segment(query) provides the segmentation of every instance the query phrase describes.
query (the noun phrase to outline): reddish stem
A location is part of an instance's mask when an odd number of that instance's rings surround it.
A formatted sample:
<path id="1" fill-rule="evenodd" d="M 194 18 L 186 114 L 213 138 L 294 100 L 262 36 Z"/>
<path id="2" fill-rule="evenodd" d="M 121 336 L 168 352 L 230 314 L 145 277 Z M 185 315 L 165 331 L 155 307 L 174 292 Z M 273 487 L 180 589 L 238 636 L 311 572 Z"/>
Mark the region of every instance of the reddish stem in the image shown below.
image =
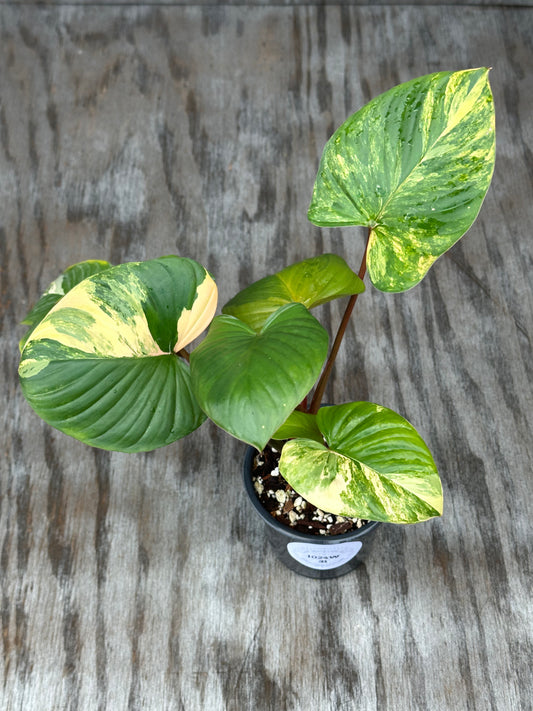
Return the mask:
<path id="1" fill-rule="evenodd" d="M 296 409 L 298 411 L 307 412 L 307 406 L 308 400 L 307 395 L 301 403 L 300 403 Z"/>
<path id="2" fill-rule="evenodd" d="M 353 294 L 350 298 L 337 333 L 329 356 L 324 369 L 318 382 L 308 411 L 312 414 L 316 414 L 321 404 L 325 389 L 328 381 L 339 349 L 342 341 L 350 318 L 359 294 Z M 366 273 L 366 258 L 368 246 L 368 238 L 363 256 L 358 275 L 362 281 Z M 369 229 L 368 237 L 371 235 Z"/>

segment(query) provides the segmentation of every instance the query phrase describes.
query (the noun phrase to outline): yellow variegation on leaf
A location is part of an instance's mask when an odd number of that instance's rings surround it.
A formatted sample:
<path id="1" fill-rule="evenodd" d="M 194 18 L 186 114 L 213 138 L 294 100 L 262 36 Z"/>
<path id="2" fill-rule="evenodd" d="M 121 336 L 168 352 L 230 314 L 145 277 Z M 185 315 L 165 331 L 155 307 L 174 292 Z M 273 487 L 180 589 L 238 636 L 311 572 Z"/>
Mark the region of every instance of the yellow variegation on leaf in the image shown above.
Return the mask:
<path id="1" fill-rule="evenodd" d="M 284 445 L 279 465 L 281 474 L 298 493 L 320 509 L 343 516 L 395 523 L 416 523 L 442 514 L 442 488 L 435 464 L 427 447 L 420 436 L 409 422 L 390 409 L 369 402 L 359 402 L 321 408 L 315 419 L 324 439 L 323 443 L 310 439 L 294 439 Z"/>
<path id="2" fill-rule="evenodd" d="M 321 226 L 361 225 L 370 228 L 367 263 L 370 279 L 379 290 L 398 293 L 416 285 L 440 256 L 465 234 L 476 218 L 491 181 L 495 156 L 495 124 L 493 99 L 488 80 L 488 69 L 480 68 L 455 72 L 440 72 L 424 76 L 399 85 L 372 100 L 347 120 L 332 136 L 324 149 L 308 214 L 310 221 Z"/>
<path id="3" fill-rule="evenodd" d="M 21 323 L 29 327 L 19 344 L 21 352 L 33 330 L 62 297 L 75 286 L 86 278 L 110 268 L 111 264 L 102 260 L 87 260 L 70 266 L 58 277 L 50 284 L 41 297 Z"/>
<path id="4" fill-rule="evenodd" d="M 234 316 L 245 322 L 256 331 L 260 330 L 272 314 L 282 306 L 291 303 L 302 303 L 308 310 L 334 299 L 363 292 L 365 287 L 361 279 L 353 272 L 342 258 L 333 254 L 325 254 L 295 263 L 272 275 L 262 278 L 241 291 L 223 307 L 223 313 Z"/>
<path id="5" fill-rule="evenodd" d="M 30 404 L 45 421 L 64 432 L 94 446 L 121 451 L 144 451 L 170 443 L 194 430 L 205 418 L 192 392 L 188 364 L 175 355 L 204 330 L 213 317 L 216 307 L 216 285 L 205 269 L 194 260 L 171 256 L 144 262 L 123 264 L 86 278 L 65 294 L 32 331 L 23 348 L 19 372 L 24 393 Z"/>

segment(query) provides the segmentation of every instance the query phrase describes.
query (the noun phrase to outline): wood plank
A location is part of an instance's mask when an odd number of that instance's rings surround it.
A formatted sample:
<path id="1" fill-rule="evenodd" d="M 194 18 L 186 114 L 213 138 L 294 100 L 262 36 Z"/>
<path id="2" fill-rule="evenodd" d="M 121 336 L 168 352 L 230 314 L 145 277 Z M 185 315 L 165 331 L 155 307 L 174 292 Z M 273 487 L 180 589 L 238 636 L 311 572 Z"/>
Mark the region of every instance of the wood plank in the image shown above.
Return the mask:
<path id="1" fill-rule="evenodd" d="M 458 7 L 479 6 L 512 8 L 527 7 L 533 7 L 532 0 L 513 0 L 509 2 L 501 0 L 449 0 L 289 0 L 224 0 L 216 3 L 211 0 L 80 0 L 4 0 L 6 5 L 53 6 L 81 5 L 110 7 L 115 6 L 151 6 L 172 7 L 177 6 L 200 7 L 211 7 L 215 6 L 238 7 L 242 6 L 253 7 L 260 7 L 323 6 L 327 7 L 352 6 L 362 7 L 383 6 L 430 6 L 445 5 Z"/>
<path id="2" fill-rule="evenodd" d="M 531 287 L 532 67 L 533 12 L 524 9 L 376 7 L 0 7 L 0 324 L 3 407 L 0 411 L 0 574 L 3 665 L 0 694 L 4 709 L 213 709 L 395 709 L 531 709 L 532 604 L 530 527 L 533 296 Z M 149 454 L 127 455 L 91 450 L 42 424 L 23 400 L 16 377 L 18 322 L 48 283 L 67 265 L 93 256 L 117 262 L 176 253 L 197 258 L 215 274 L 223 303 L 241 286 L 293 261 L 331 250 L 358 264 L 364 235 L 354 230 L 320 230 L 307 223 L 306 212 L 319 155 L 331 131 L 369 98 L 399 82 L 433 70 L 490 65 L 498 117 L 498 160 L 493 185 L 478 221 L 467 237 L 436 264 L 423 284 L 404 295 L 385 296 L 371 289 L 360 300 L 327 399 L 369 399 L 397 409 L 417 426 L 430 444 L 444 480 L 446 503 L 443 519 L 411 527 L 382 527 L 375 553 L 359 571 L 333 582 L 296 577 L 275 560 L 239 486 L 243 446 L 208 424 L 183 441 Z M 342 306 L 336 304 L 321 311 L 327 325 L 338 323 Z"/>

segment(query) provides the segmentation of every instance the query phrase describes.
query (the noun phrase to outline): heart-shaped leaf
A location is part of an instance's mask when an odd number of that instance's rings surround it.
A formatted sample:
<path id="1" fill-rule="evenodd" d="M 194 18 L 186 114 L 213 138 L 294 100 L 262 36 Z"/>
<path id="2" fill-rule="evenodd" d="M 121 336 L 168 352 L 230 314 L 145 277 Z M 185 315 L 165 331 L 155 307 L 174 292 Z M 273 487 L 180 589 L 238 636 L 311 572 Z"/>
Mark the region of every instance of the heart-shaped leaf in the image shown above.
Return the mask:
<path id="1" fill-rule="evenodd" d="M 333 254 L 325 254 L 293 264 L 277 273 L 259 280 L 240 292 L 223 307 L 223 313 L 234 316 L 245 322 L 256 331 L 260 330 L 269 317 L 279 308 L 285 304 L 297 302 L 301 303 L 309 309 L 336 298 L 363 292 L 365 287 L 361 279 L 352 271 L 341 257 Z"/>
<path id="2" fill-rule="evenodd" d="M 140 263 L 126 263 L 86 278 L 68 292 L 33 330 L 23 349 L 19 371 L 23 391 L 30 404 L 45 421 L 64 432 L 90 445 L 120 451 L 144 451 L 163 446 L 184 436 L 200 425 L 205 418 L 191 392 L 189 366 L 175 355 L 206 328 L 216 308 L 216 286 L 204 268 L 193 260 L 171 256 Z"/>
<path id="3" fill-rule="evenodd" d="M 316 381 L 327 354 L 328 340 L 327 332 L 302 304 L 290 304 L 280 308 L 269 318 L 259 333 L 237 318 L 225 315 L 215 318 L 205 339 L 191 354 L 191 370 L 193 390 L 202 408 L 215 423 L 234 436 L 261 450 L 288 415 L 302 400 Z"/>
<path id="4" fill-rule="evenodd" d="M 65 294 L 75 286 L 86 278 L 92 275 L 109 269 L 112 265 L 105 261 L 99 260 L 86 260 L 86 261 L 75 264 L 66 269 L 60 276 L 53 281 L 36 304 L 21 323 L 30 327 L 21 340 L 19 346 L 21 351 L 35 327 Z"/>
<path id="5" fill-rule="evenodd" d="M 321 408 L 317 414 L 317 423 L 326 441 L 327 446 L 306 438 L 291 440 L 284 445 L 279 465 L 281 474 L 299 494 L 321 509 L 338 515 L 398 523 L 414 523 L 442 514 L 442 489 L 434 461 L 425 443 L 410 423 L 393 411 L 367 401 Z"/>
<path id="6" fill-rule="evenodd" d="M 371 228 L 367 258 L 368 270 L 372 283 L 381 291 L 398 292 L 411 288 L 423 278 L 433 263 L 467 231 L 476 218 L 491 181 L 495 153 L 494 109 L 487 68 L 431 74 L 397 86 L 374 99 L 348 119 L 332 136 L 324 150 L 308 215 L 312 223 L 323 226 L 362 225 Z"/>
<path id="7" fill-rule="evenodd" d="M 51 425 L 91 446 L 125 452 L 146 451 L 169 444 L 188 434 L 201 425 L 205 418 L 191 391 L 189 367 L 184 361 L 171 354 L 148 357 L 110 358 L 87 358 L 69 351 L 65 348 L 57 359 L 52 360 L 37 376 L 21 379 L 24 394 L 36 412 Z M 35 350 L 30 347 L 29 358 Z"/>

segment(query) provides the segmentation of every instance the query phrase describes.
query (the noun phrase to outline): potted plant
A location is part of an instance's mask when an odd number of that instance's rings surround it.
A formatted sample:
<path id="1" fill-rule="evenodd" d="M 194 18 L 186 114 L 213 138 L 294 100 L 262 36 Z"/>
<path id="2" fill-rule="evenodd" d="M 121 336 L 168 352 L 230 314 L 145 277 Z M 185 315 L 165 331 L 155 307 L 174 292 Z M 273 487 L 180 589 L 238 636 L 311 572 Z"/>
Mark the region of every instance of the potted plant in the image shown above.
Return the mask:
<path id="1" fill-rule="evenodd" d="M 318 226 L 365 226 L 368 235 L 357 274 L 337 255 L 320 255 L 298 262 L 245 288 L 227 303 L 215 318 L 217 291 L 213 277 L 195 260 L 176 256 L 114 266 L 96 260 L 74 265 L 54 281 L 24 321 L 30 328 L 21 342 L 20 380 L 25 397 L 45 422 L 92 446 L 127 452 L 145 451 L 166 445 L 194 431 L 208 417 L 224 430 L 255 448 L 246 455 L 249 471 L 255 450 L 262 452 L 273 439 L 281 451 L 277 470 L 302 499 L 331 516 L 374 522 L 413 523 L 442 514 L 442 488 L 433 457 L 413 426 L 400 415 L 375 403 L 357 402 L 321 407 L 325 386 L 366 273 L 375 287 L 384 292 L 403 292 L 420 282 L 434 262 L 464 234 L 474 222 L 490 184 L 495 154 L 494 113 L 487 68 L 432 74 L 404 83 L 378 96 L 348 119 L 328 141 L 321 159 L 308 216 Z M 339 575 L 357 563 L 362 537 L 374 531 L 377 523 L 368 523 L 353 534 L 311 536 L 288 528 L 289 548 L 278 523 L 271 523 L 271 536 L 285 562 L 304 574 L 318 577 Z M 340 296 L 350 299 L 329 354 L 329 335 L 309 310 Z M 191 344 L 210 325 L 208 335 L 191 350 Z M 248 475 L 248 488 L 253 499 L 255 490 Z"/>

